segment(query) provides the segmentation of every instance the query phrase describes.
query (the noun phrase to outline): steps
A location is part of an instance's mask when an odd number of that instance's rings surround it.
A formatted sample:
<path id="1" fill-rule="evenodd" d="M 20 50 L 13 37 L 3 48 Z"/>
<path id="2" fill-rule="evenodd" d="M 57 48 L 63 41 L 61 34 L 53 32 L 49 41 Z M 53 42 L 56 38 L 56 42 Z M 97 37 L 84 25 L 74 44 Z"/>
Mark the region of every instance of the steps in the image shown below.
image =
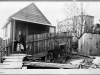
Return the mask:
<path id="1" fill-rule="evenodd" d="M 5 56 L 4 59 L 5 59 L 3 63 L 0 63 L 0 69 L 21 69 L 22 68 L 23 60 L 23 58 L 27 55 L 25 54 L 19 53 L 21 54 L 12 54 L 9 56 Z"/>

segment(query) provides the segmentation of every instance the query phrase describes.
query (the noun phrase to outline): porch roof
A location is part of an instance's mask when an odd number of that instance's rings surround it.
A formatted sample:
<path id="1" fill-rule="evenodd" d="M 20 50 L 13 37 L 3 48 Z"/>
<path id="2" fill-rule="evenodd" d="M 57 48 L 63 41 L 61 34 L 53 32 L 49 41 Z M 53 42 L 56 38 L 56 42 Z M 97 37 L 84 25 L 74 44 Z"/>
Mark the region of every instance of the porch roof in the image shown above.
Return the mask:
<path id="1" fill-rule="evenodd" d="M 51 24 L 48 20 L 37 7 L 34 3 L 31 3 L 31 4 L 22 9 L 9 17 L 6 23 L 3 28 L 7 25 L 8 22 L 9 24 L 9 21 L 13 20 L 12 19 L 24 21 L 34 23 L 38 23 L 39 24 L 51 26 Z"/>

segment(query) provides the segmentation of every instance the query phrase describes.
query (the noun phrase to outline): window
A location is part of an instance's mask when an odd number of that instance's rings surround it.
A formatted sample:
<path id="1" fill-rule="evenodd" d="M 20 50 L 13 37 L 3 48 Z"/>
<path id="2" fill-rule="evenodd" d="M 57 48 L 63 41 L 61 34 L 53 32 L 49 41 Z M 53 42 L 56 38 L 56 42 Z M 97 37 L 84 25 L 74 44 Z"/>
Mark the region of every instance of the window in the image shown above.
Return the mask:
<path id="1" fill-rule="evenodd" d="M 10 34 L 10 29 L 11 23 L 8 23 L 3 30 L 4 34 L 4 38 L 8 37 Z"/>
<path id="2" fill-rule="evenodd" d="M 9 36 L 8 35 L 8 24 L 5 28 L 5 37 Z"/>

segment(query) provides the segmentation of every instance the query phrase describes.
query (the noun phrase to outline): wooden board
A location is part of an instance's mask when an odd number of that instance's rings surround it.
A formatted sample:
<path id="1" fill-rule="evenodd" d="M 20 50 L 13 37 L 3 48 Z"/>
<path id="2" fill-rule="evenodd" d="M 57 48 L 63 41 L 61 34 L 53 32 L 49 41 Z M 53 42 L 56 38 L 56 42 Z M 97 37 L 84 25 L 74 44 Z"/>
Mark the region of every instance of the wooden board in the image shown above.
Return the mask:
<path id="1" fill-rule="evenodd" d="M 32 56 L 36 58 L 43 57 L 47 56 L 47 52 L 41 52 L 43 53 L 39 53 Z"/>
<path id="2" fill-rule="evenodd" d="M 63 68 L 69 69 L 67 68 L 72 69 L 76 69 L 80 66 L 78 65 L 66 64 L 55 63 L 51 63 L 41 62 L 24 62 L 24 66 L 28 66 L 39 67 L 49 67 L 54 68 L 58 68 L 62 69 L 60 68 L 65 69 Z"/>

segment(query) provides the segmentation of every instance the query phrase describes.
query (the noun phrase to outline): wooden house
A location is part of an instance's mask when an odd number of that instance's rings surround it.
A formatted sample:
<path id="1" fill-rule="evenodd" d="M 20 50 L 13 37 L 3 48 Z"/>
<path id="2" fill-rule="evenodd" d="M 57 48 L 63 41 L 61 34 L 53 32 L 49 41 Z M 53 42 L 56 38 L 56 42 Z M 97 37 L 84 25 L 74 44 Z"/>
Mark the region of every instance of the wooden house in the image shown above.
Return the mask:
<path id="1" fill-rule="evenodd" d="M 73 22 L 71 18 L 68 18 L 64 20 L 57 23 L 57 31 L 60 32 L 70 32 L 68 31 L 72 32 L 73 30 Z"/>
<path id="2" fill-rule="evenodd" d="M 51 29 L 55 30 L 55 27 L 53 26 L 51 26 L 51 24 L 47 19 L 37 7 L 34 3 L 31 4 L 22 9 L 16 13 L 9 17 L 3 28 L 4 34 L 3 40 L 5 40 L 5 44 L 4 42 L 5 46 L 3 47 L 4 51 L 5 49 L 7 53 L 8 51 L 8 55 L 10 51 L 11 52 L 16 51 L 15 46 L 16 38 L 18 34 L 18 33 L 20 30 L 23 35 L 25 39 L 26 42 L 26 36 L 36 34 L 45 33 L 49 33 Z"/>
<path id="3" fill-rule="evenodd" d="M 73 25 L 74 23 L 74 26 L 76 29 L 75 28 L 77 36 L 79 37 L 85 32 L 91 32 L 92 28 L 94 24 L 94 16 L 88 15 L 83 15 L 83 25 L 82 22 L 82 16 L 80 15 L 78 16 L 74 16 L 73 21 L 74 19 Z"/>
<path id="4" fill-rule="evenodd" d="M 79 38 L 78 43 L 78 50 L 79 54 L 87 55 L 96 56 L 100 56 L 100 34 L 94 33 L 85 33 Z"/>

